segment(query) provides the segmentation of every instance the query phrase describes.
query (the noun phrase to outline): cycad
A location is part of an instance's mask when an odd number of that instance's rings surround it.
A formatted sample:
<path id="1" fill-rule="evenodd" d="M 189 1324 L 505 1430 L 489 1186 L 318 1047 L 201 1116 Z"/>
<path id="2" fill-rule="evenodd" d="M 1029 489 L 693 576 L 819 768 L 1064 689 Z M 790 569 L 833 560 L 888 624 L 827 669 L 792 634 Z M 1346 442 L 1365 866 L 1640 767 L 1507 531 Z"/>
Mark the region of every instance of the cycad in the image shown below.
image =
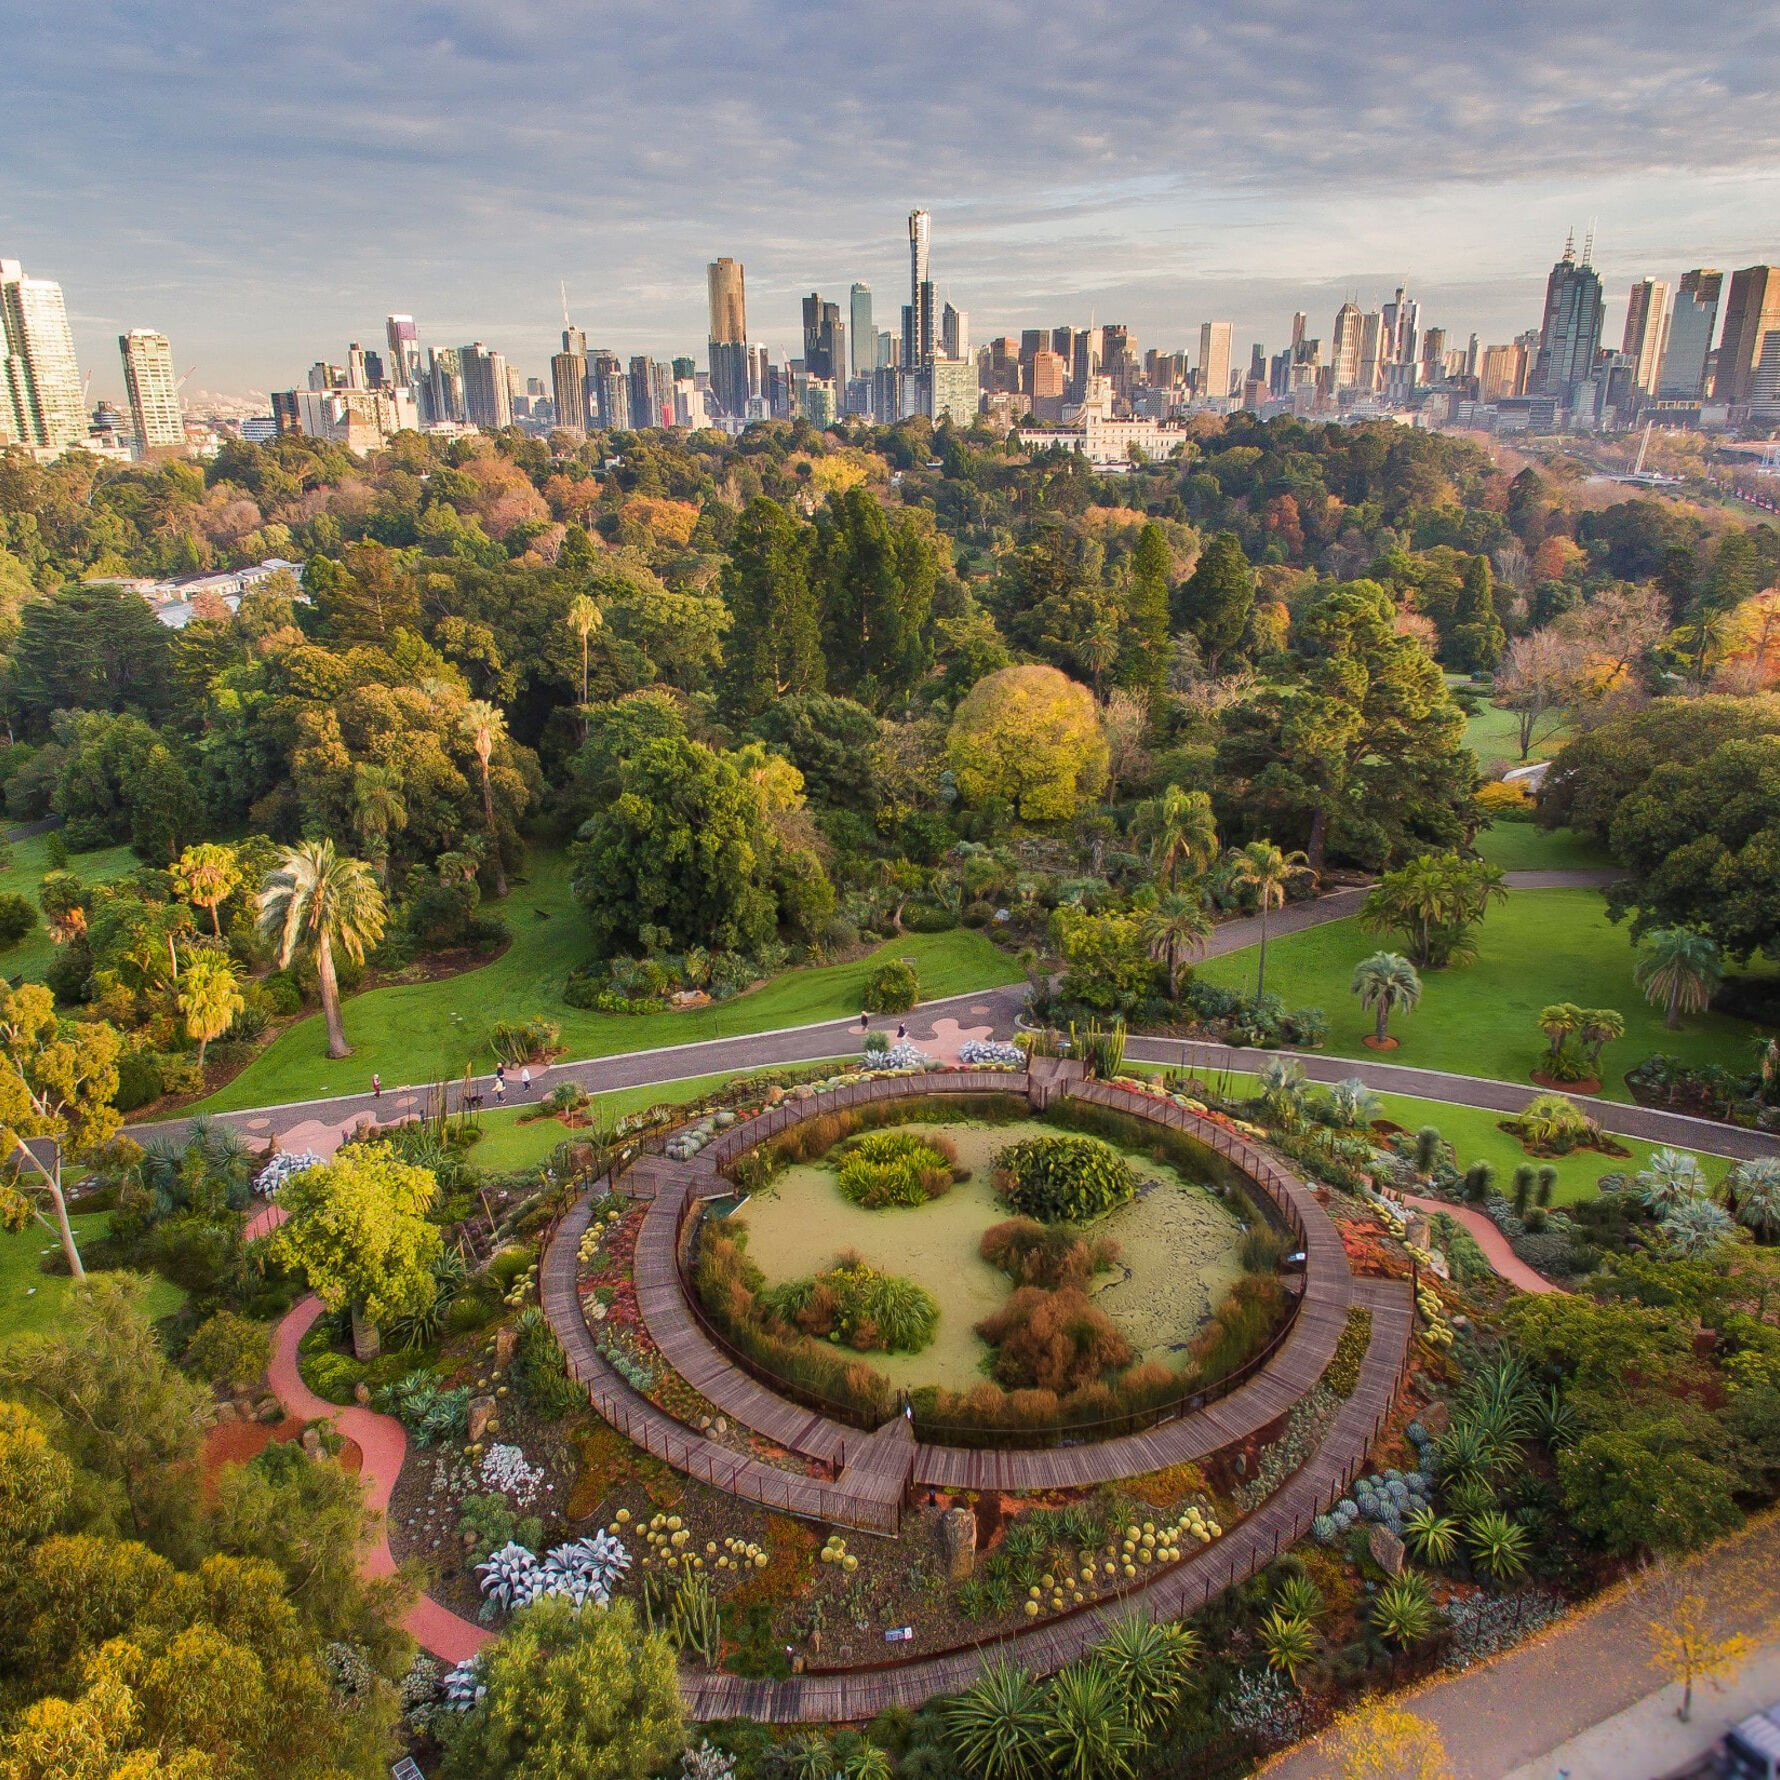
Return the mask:
<path id="1" fill-rule="evenodd" d="M 1780 1160 L 1764 1157 L 1741 1163 L 1731 1174 L 1727 1186 L 1734 1197 L 1737 1219 L 1756 1232 L 1759 1239 L 1770 1242 L 1780 1236 Z"/>

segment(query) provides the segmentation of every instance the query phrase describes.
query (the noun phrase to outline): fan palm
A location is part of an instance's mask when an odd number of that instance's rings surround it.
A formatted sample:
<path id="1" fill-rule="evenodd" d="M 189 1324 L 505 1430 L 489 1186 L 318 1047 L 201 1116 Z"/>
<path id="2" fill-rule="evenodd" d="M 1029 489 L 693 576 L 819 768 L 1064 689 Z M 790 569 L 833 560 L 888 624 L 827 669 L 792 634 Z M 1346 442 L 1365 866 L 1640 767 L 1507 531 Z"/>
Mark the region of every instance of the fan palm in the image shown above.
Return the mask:
<path id="1" fill-rule="evenodd" d="M 1142 915 L 1142 934 L 1151 957 L 1166 964 L 1170 1000 L 1178 999 L 1180 967 L 1183 959 L 1200 951 L 1212 930 L 1212 923 L 1199 896 L 1188 892 L 1168 891 Z"/>
<path id="2" fill-rule="evenodd" d="M 376 864 L 380 881 L 386 878 L 389 834 L 407 825 L 407 808 L 402 796 L 399 775 L 391 768 L 373 763 L 362 763 L 354 769 L 352 822 L 366 853 Z"/>
<path id="3" fill-rule="evenodd" d="M 235 849 L 216 843 L 202 843 L 187 848 L 169 870 L 179 890 L 193 905 L 207 909 L 211 916 L 214 935 L 220 938 L 219 906 L 239 884 L 241 875 Z"/>
<path id="4" fill-rule="evenodd" d="M 1733 1194 L 1739 1221 L 1755 1231 L 1759 1240 L 1771 1241 L 1780 1236 L 1780 1159 L 1765 1157 L 1741 1163 L 1733 1172 L 1727 1184 Z"/>
<path id="5" fill-rule="evenodd" d="M 504 899 L 508 892 L 491 790 L 490 765 L 493 750 L 506 734 L 505 718 L 499 708 L 486 700 L 471 700 L 465 705 L 461 721 L 462 727 L 476 754 L 480 767 L 482 795 L 489 849 L 495 873 L 497 899 Z"/>
<path id="6" fill-rule="evenodd" d="M 1412 1010 L 1418 1004 L 1422 991 L 1421 979 L 1410 959 L 1396 953 L 1377 952 L 1361 960 L 1355 967 L 1350 985 L 1351 991 L 1359 997 L 1362 1008 L 1374 1012 L 1376 1017 L 1375 1042 L 1382 1047 L 1387 1040 L 1389 1020 L 1394 1013 Z"/>
<path id="7" fill-rule="evenodd" d="M 1140 836 L 1148 836 L 1151 866 L 1169 889 L 1173 889 L 1182 869 L 1195 876 L 1207 870 L 1217 857 L 1218 837 L 1209 794 L 1170 784 L 1159 797 L 1143 806 L 1134 825 Z"/>
<path id="8" fill-rule="evenodd" d="M 1665 1026 L 1673 1030 L 1679 1026 L 1681 1014 L 1704 1012 L 1723 980 L 1718 947 L 1711 937 L 1686 927 L 1656 928 L 1645 936 L 1644 948 L 1634 967 L 1634 979 L 1650 1004 L 1664 1006 Z"/>
<path id="9" fill-rule="evenodd" d="M 1647 1168 L 1636 1175 L 1635 1181 L 1642 1203 L 1660 1218 L 1667 1219 L 1677 1208 L 1706 1195 L 1707 1184 L 1698 1160 L 1691 1154 L 1664 1147 L 1651 1154 Z"/>
<path id="10" fill-rule="evenodd" d="M 381 939 L 386 919 L 384 900 L 371 872 L 362 861 L 338 853 L 331 840 L 306 841 L 287 851 L 281 865 L 268 875 L 257 899 L 261 932 L 278 937 L 278 966 L 286 968 L 299 948 L 314 952 L 331 1057 L 340 1059 L 350 1054 L 343 1027 L 334 955 L 336 945 L 354 962 L 362 962 L 367 948 Z"/>
<path id="11" fill-rule="evenodd" d="M 1315 875 L 1309 867 L 1306 854 L 1300 850 L 1286 853 L 1271 841 L 1251 841 L 1232 855 L 1232 881 L 1237 887 L 1254 892 L 1260 917 L 1260 939 L 1256 999 L 1258 1003 L 1264 991 L 1268 912 L 1271 907 L 1283 907 L 1289 889 L 1302 878 Z"/>
<path id="12" fill-rule="evenodd" d="M 982 1780 L 1033 1780 L 1045 1767 L 1046 1706 L 1044 1689 L 1027 1669 L 998 1661 L 985 1668 L 974 1684 L 942 1709 L 952 1744 L 965 1768 Z"/>
<path id="13" fill-rule="evenodd" d="M 1328 1091 L 1324 1107 L 1327 1118 L 1339 1128 L 1345 1130 L 1362 1130 L 1382 1115 L 1382 1101 L 1361 1078 L 1355 1077 L 1336 1082 Z"/>
<path id="14" fill-rule="evenodd" d="M 199 952 L 188 961 L 177 991 L 177 1005 L 185 1021 L 188 1035 L 199 1040 L 198 1067 L 203 1070 L 208 1043 L 224 1033 L 245 1004 L 236 974 L 228 958 L 216 952 Z"/>
<path id="15" fill-rule="evenodd" d="M 1682 1258 L 1695 1259 L 1707 1256 L 1732 1237 L 1735 1227 L 1733 1220 L 1724 1209 L 1706 1198 L 1695 1198 L 1674 1207 L 1661 1221 L 1661 1230 L 1671 1252 Z"/>

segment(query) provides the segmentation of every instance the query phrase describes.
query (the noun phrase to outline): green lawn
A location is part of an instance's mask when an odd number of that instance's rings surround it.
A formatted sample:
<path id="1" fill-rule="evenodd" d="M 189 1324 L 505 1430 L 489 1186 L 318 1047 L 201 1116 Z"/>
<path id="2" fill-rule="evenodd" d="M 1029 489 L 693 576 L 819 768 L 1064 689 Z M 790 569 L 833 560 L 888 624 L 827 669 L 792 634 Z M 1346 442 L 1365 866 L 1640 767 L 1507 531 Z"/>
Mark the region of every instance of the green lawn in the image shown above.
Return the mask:
<path id="1" fill-rule="evenodd" d="M 46 853 L 49 835 L 41 834 L 6 844 L 7 863 L 0 873 L 0 891 L 25 895 L 36 907 L 38 885 L 49 869 Z M 53 956 L 54 948 L 42 921 L 16 948 L 0 954 L 0 971 L 10 978 L 41 982 Z M 71 856 L 69 868 L 86 884 L 114 879 L 138 868 L 142 863 L 126 845 Z"/>
<path id="2" fill-rule="evenodd" d="M 1502 760 L 1512 767 L 1551 757 L 1562 746 L 1566 736 L 1561 727 L 1552 732 L 1549 721 L 1542 719 L 1526 762 L 1521 761 L 1517 714 L 1489 703 L 1467 719 L 1465 742 L 1485 766 L 1492 760 Z"/>
<path id="3" fill-rule="evenodd" d="M 1399 1064 L 1525 1082 L 1545 1042 L 1534 1023 L 1541 1007 L 1558 1001 L 1617 1008 L 1626 1019 L 1627 1037 L 1607 1048 L 1603 1097 L 1629 1101 L 1622 1073 L 1652 1052 L 1665 1051 L 1689 1062 L 1748 1068 L 1753 1025 L 1716 1014 L 1685 1018 L 1680 1030 L 1670 1033 L 1634 987 L 1628 929 L 1608 923 L 1600 893 L 1586 890 L 1513 891 L 1506 906 L 1492 909 L 1479 931 L 1478 958 L 1468 966 L 1424 974 L 1420 1007 L 1392 1021 L 1391 1032 L 1403 1042 L 1388 1060 Z M 1266 988 L 1281 995 L 1288 1007 L 1319 1006 L 1331 1020 L 1327 1049 L 1337 1055 L 1370 1056 L 1360 1041 L 1373 1027 L 1349 989 L 1354 964 L 1391 941 L 1363 933 L 1353 918 L 1273 940 L 1268 949 Z M 1209 982 L 1253 990 L 1257 950 L 1250 948 L 1197 967 Z"/>
<path id="4" fill-rule="evenodd" d="M 66 1276 L 42 1274 L 38 1265 L 45 1251 L 57 1247 L 55 1239 L 34 1220 L 18 1233 L 0 1232 L 0 1346 L 22 1335 L 48 1330 L 72 1282 Z M 149 1275 L 148 1312 L 152 1319 L 170 1315 L 184 1302 L 184 1291 L 158 1275 Z M 102 1237 L 109 1225 L 109 1212 L 95 1212 L 72 1218 L 77 1246 L 82 1247 Z"/>
<path id="5" fill-rule="evenodd" d="M 980 933 L 966 929 L 894 939 L 868 957 L 842 965 L 788 972 L 756 991 L 701 1010 L 634 1016 L 588 1013 L 565 1007 L 559 993 L 565 977 L 591 950 L 585 919 L 570 897 L 567 861 L 560 852 L 534 852 L 528 881 L 518 882 L 500 911 L 515 936 L 505 955 L 490 965 L 442 981 L 382 988 L 347 1000 L 344 1020 L 355 1055 L 337 1062 L 325 1057 L 325 1030 L 318 1014 L 285 1031 L 247 1070 L 197 1110 L 223 1111 L 362 1091 L 376 1070 L 387 1088 L 460 1077 L 466 1064 L 493 1067 L 486 1037 L 494 1022 L 542 1015 L 560 1023 L 566 1058 L 579 1059 L 670 1046 L 857 1015 L 863 981 L 883 959 L 909 956 L 917 962 L 924 1000 L 1019 981 L 1019 968 Z"/>
<path id="6" fill-rule="evenodd" d="M 1486 860 L 1508 871 L 1588 869 L 1612 868 L 1614 862 L 1609 852 L 1591 838 L 1569 829 L 1548 830 L 1528 822 L 1497 822 L 1478 833 L 1474 844 L 1477 852 Z"/>
<path id="7" fill-rule="evenodd" d="M 1480 1159 L 1491 1163 L 1496 1171 L 1498 1190 L 1510 1194 L 1514 1170 L 1525 1162 L 1540 1166 L 1545 1159 L 1530 1156 L 1514 1136 L 1500 1129 L 1501 1113 L 1415 1097 L 1387 1093 L 1379 1096 L 1385 1118 L 1413 1132 L 1431 1123 L 1454 1146 L 1461 1169 Z M 1552 1161 L 1558 1172 L 1553 1203 L 1568 1203 L 1594 1196 L 1598 1177 L 1609 1172 L 1635 1173 L 1647 1166 L 1649 1157 L 1658 1146 L 1627 1138 L 1620 1140 L 1631 1153 L 1629 1158 L 1611 1158 L 1594 1151 L 1580 1151 Z M 1256 1076 L 1230 1070 L 1207 1084 L 1237 1098 L 1256 1093 Z M 1730 1160 L 1694 1147 L 1708 1179 L 1716 1185 L 1733 1164 Z M 1153 1068 L 1140 1071 L 1152 1075 L 1160 1073 Z"/>

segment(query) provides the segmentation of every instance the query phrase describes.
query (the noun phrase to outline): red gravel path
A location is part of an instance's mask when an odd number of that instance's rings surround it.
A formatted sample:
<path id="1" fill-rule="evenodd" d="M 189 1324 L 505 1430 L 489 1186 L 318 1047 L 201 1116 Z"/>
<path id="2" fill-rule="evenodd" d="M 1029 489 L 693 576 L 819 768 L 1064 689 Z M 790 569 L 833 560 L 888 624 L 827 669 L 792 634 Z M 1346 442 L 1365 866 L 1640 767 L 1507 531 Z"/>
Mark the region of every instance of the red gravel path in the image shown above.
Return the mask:
<path id="1" fill-rule="evenodd" d="M 362 1453 L 366 1505 L 380 1515 L 372 1538 L 367 1541 L 360 1568 L 369 1576 L 388 1576 L 396 1571 L 383 1519 L 405 1456 L 406 1436 L 399 1421 L 358 1406 L 340 1407 L 315 1396 L 301 1380 L 296 1359 L 299 1342 L 323 1311 L 320 1299 L 310 1295 L 289 1312 L 276 1329 L 268 1377 L 271 1388 L 290 1414 L 303 1421 L 330 1419 L 340 1433 L 354 1441 Z M 404 1628 L 431 1654 L 454 1665 L 466 1660 L 492 1639 L 492 1633 L 453 1613 L 423 1593 L 404 1618 Z"/>
<path id="2" fill-rule="evenodd" d="M 1466 1228 L 1476 1241 L 1494 1270 L 1504 1279 L 1522 1291 L 1543 1294 L 1567 1290 L 1539 1273 L 1515 1255 L 1506 1237 L 1488 1216 L 1477 1210 L 1438 1200 L 1404 1194 L 1403 1199 L 1407 1205 L 1429 1212 L 1443 1211 Z"/>

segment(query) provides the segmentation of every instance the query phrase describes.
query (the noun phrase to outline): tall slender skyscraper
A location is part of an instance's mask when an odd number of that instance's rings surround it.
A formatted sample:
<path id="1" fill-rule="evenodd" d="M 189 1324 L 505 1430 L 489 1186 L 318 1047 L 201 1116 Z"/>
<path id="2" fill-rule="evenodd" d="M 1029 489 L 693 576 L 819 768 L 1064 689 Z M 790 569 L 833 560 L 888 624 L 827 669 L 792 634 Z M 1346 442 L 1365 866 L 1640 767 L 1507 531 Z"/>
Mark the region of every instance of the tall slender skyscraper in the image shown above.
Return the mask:
<path id="1" fill-rule="evenodd" d="M 1333 386 L 1338 390 L 1355 386 L 1360 378 L 1362 335 L 1362 316 L 1356 304 L 1350 300 L 1342 305 L 1336 316 L 1333 330 L 1331 363 Z"/>
<path id="2" fill-rule="evenodd" d="M 585 433 L 588 419 L 588 385 L 585 331 L 567 324 L 565 306 L 565 326 L 562 333 L 562 350 L 551 359 L 552 384 L 557 426 L 570 432 Z"/>
<path id="3" fill-rule="evenodd" d="M 908 217 L 911 274 L 909 303 L 903 310 L 903 366 L 914 369 L 929 364 L 934 356 L 935 338 L 934 291 L 930 275 L 931 217 L 926 210 L 916 209 Z"/>
<path id="4" fill-rule="evenodd" d="M 56 451 L 85 439 L 88 432 L 83 390 L 60 284 L 48 280 L 27 278 L 17 260 L 0 259 L 0 366 L 3 370 L 4 397 L 0 407 L 0 422 L 18 443 Z"/>
<path id="5" fill-rule="evenodd" d="M 1705 393 L 1706 365 L 1716 327 L 1723 273 L 1713 268 L 1699 268 L 1683 273 L 1670 316 L 1657 393 L 1660 400 L 1699 401 Z"/>
<path id="6" fill-rule="evenodd" d="M 1229 396 L 1233 324 L 1229 322 L 1206 322 L 1201 325 L 1200 338 L 1198 394 L 1202 399 L 1223 400 Z"/>
<path id="7" fill-rule="evenodd" d="M 1633 284 L 1629 293 L 1627 317 L 1622 342 L 1622 352 L 1631 362 L 1633 383 L 1638 390 L 1648 394 L 1654 391 L 1661 362 L 1665 334 L 1668 288 L 1666 282 L 1646 278 Z"/>
<path id="8" fill-rule="evenodd" d="M 1568 406 L 1578 386 L 1589 377 L 1600 342 L 1604 310 L 1600 278 L 1590 263 L 1590 247 L 1586 243 L 1581 261 L 1577 261 L 1572 237 L 1549 275 L 1537 360 L 1529 387 L 1532 393 L 1550 395 Z"/>
<path id="9" fill-rule="evenodd" d="M 477 342 L 460 349 L 459 361 L 463 382 L 465 418 L 469 425 L 493 430 L 504 429 L 512 424 L 511 392 L 504 355 Z"/>
<path id="10" fill-rule="evenodd" d="M 119 337 L 119 350 L 138 452 L 183 447 L 186 440 L 170 344 L 165 335 L 150 329 L 133 329 Z"/>
<path id="11" fill-rule="evenodd" d="M 712 393 L 725 416 L 738 419 L 746 416 L 750 387 L 744 269 L 741 263 L 726 257 L 710 263 L 707 269 L 709 306 L 708 361 Z"/>
<path id="12" fill-rule="evenodd" d="M 876 333 L 873 316 L 872 292 L 869 284 L 854 282 L 850 289 L 849 320 L 850 374 L 854 377 L 869 376 L 876 368 Z"/>
<path id="13" fill-rule="evenodd" d="M 387 375 L 391 384 L 397 387 L 412 387 L 421 380 L 421 352 L 416 325 L 411 315 L 393 314 L 386 317 L 386 336 L 389 352 Z"/>
<path id="14" fill-rule="evenodd" d="M 1758 265 L 1733 272 L 1725 305 L 1724 329 L 1719 348 L 1714 400 L 1737 405 L 1749 401 L 1765 334 L 1780 328 L 1780 268 Z"/>

